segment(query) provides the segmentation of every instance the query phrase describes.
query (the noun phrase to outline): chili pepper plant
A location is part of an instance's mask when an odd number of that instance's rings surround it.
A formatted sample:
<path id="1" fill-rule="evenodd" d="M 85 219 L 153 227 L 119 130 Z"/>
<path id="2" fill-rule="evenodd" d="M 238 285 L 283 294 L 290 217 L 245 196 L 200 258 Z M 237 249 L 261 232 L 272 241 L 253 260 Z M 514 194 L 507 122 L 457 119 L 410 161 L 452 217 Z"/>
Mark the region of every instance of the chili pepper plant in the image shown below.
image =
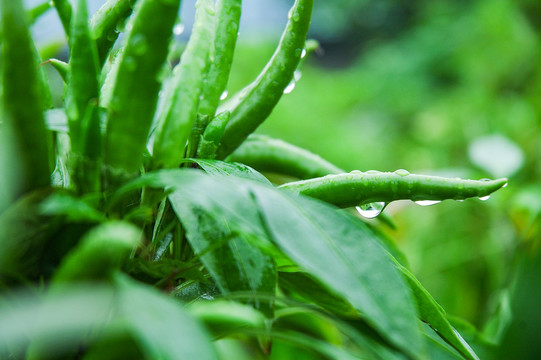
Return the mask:
<path id="1" fill-rule="evenodd" d="M 0 220 L 0 358 L 161 358 L 165 359 L 278 358 L 297 356 L 319 359 L 373 359 L 478 358 L 475 352 L 487 350 L 477 341 L 468 343 L 408 268 L 407 259 L 380 229 L 392 222 L 382 211 L 389 202 L 401 199 L 425 202 L 485 197 L 506 185 L 507 180 L 463 180 L 411 174 L 403 169 L 392 172 L 342 170 L 317 155 L 283 141 L 253 134 L 273 109 L 293 79 L 302 58 L 314 50 L 314 41 L 306 41 L 314 0 L 295 0 L 276 50 L 257 78 L 229 100 L 222 100 L 234 55 L 241 13 L 241 0 L 197 0 L 194 29 L 177 63 L 174 58 L 173 34 L 177 31 L 180 0 L 109 0 L 90 17 L 85 0 L 54 0 L 27 11 L 20 0 L 1 0 L 2 156 Z M 57 11 L 68 40 L 69 60 L 40 59 L 28 28 L 34 20 L 51 7 Z M 50 85 L 43 69 L 53 65 L 64 81 L 63 106 L 52 108 Z M 368 223 L 361 215 L 381 220 Z M 119 29 L 126 33 L 119 41 Z"/>

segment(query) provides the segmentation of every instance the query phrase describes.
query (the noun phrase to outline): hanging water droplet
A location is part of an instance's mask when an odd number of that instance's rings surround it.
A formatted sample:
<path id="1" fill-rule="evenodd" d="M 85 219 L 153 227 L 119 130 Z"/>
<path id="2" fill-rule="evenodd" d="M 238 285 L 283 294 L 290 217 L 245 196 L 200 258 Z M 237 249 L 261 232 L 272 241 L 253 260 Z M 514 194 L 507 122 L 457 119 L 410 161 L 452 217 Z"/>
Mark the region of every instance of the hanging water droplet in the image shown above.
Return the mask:
<path id="1" fill-rule="evenodd" d="M 356 207 L 356 209 L 360 215 L 364 217 L 369 219 L 377 217 L 383 210 L 385 208 L 386 204 L 385 202 L 373 202 L 375 203 L 364 204 Z"/>
<path id="2" fill-rule="evenodd" d="M 488 200 L 490 197 L 490 195 L 486 195 L 488 196 L 479 197 L 479 200 L 484 201 Z"/>
<path id="3" fill-rule="evenodd" d="M 283 92 L 284 94 L 288 94 L 292 92 L 294 89 L 296 85 L 295 81 L 293 79 L 287 86 L 284 90 Z"/>
<path id="4" fill-rule="evenodd" d="M 305 57 L 307 54 L 307 50 L 305 49 L 303 49 L 301 55 L 301 59 Z"/>
<path id="5" fill-rule="evenodd" d="M 422 206 L 428 206 L 440 203 L 442 202 L 439 200 L 418 200 L 420 201 L 415 201 L 416 204 Z"/>
<path id="6" fill-rule="evenodd" d="M 408 171 L 404 169 L 399 169 L 393 172 L 398 175 L 403 177 L 406 176 L 410 175 L 409 171 Z"/>
<path id="7" fill-rule="evenodd" d="M 302 75 L 302 72 L 299 70 L 295 70 L 294 74 L 293 78 L 294 77 L 295 82 L 297 82 L 301 79 Z"/>
<path id="8" fill-rule="evenodd" d="M 185 25 L 181 23 L 180 23 L 176 25 L 175 25 L 173 29 L 173 33 L 175 36 L 179 36 L 180 35 L 184 32 L 185 28 Z"/>
<path id="9" fill-rule="evenodd" d="M 220 100 L 224 100 L 226 99 L 228 95 L 228 91 L 227 90 L 223 91 L 223 92 L 220 97 Z"/>

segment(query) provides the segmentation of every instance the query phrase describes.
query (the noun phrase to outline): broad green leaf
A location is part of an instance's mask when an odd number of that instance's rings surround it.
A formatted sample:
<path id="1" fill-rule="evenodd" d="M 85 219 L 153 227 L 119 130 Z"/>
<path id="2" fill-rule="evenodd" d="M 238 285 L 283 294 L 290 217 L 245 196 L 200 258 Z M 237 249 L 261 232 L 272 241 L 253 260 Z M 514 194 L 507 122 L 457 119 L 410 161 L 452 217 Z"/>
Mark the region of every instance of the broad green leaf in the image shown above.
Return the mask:
<path id="1" fill-rule="evenodd" d="M 211 175 L 215 175 L 234 176 L 251 180 L 257 181 L 261 183 L 270 185 L 270 182 L 261 174 L 252 168 L 248 166 L 241 163 L 234 163 L 226 162 L 218 160 L 198 159 L 188 159 L 198 164 L 204 171 Z"/>
<path id="2" fill-rule="evenodd" d="M 414 357 L 424 353 L 422 338 L 417 321 L 417 315 L 412 295 L 399 272 L 395 268 L 392 258 L 384 249 L 373 233 L 360 221 L 322 203 L 301 197 L 292 197 L 285 193 L 270 189 L 254 186 L 253 191 L 269 234 L 282 250 L 300 265 L 326 285 L 343 295 L 361 314 L 364 319 L 385 338 L 404 352 Z"/>
<path id="3" fill-rule="evenodd" d="M 279 272 L 279 283 L 281 287 L 288 292 L 292 291 L 303 298 L 320 306 L 324 309 L 334 314 L 344 317 L 358 318 L 359 314 L 349 303 L 340 296 L 334 293 L 319 282 L 306 273 L 298 272 Z"/>
<path id="4" fill-rule="evenodd" d="M 276 286 L 276 267 L 272 258 L 266 254 L 252 241 L 253 236 L 242 231 L 235 222 L 229 220 L 218 210 L 213 205 L 205 207 L 196 194 L 201 194 L 204 198 L 206 195 L 190 186 L 183 186 L 169 196 L 170 201 L 175 212 L 186 230 L 187 237 L 195 252 L 202 255 L 201 259 L 215 280 L 222 291 L 226 294 L 233 292 L 250 292 L 249 301 L 269 317 L 273 315 L 272 303 L 260 300 L 258 294 L 273 294 Z"/>
<path id="5" fill-rule="evenodd" d="M 422 335 L 418 326 L 416 309 L 412 296 L 401 274 L 396 268 L 391 256 L 386 252 L 377 238 L 360 220 L 339 211 L 335 208 L 313 200 L 295 196 L 266 186 L 236 178 L 221 178 L 186 169 L 155 172 L 134 181 L 119 192 L 117 196 L 138 186 L 168 187 L 177 192 L 185 193 L 184 202 L 191 202 L 190 207 L 213 214 L 206 219 L 234 224 L 244 232 L 265 238 L 257 213 L 264 219 L 267 232 L 273 241 L 291 258 L 328 287 L 345 297 L 362 315 L 365 320 L 382 336 L 405 353 L 415 357 L 423 354 Z M 258 206 L 250 201 L 254 196 Z M 173 206 L 188 206 L 180 203 Z"/>
<path id="6" fill-rule="evenodd" d="M 247 329 L 254 329 L 265 330 L 265 318 L 261 313 L 246 305 L 243 305 L 236 302 L 223 300 L 217 300 L 215 301 L 200 301 L 192 303 L 187 309 L 191 315 L 195 317 L 200 321 L 213 333 L 215 337 L 221 337 L 237 333 L 241 333 Z"/>
<path id="7" fill-rule="evenodd" d="M 147 354 L 148 358 L 157 359 L 167 359 L 206 360 L 218 359 L 208 335 L 201 325 L 183 310 L 181 304 L 176 302 L 148 286 L 142 285 L 122 274 L 117 274 L 115 281 L 118 292 L 116 302 L 119 320 L 126 324 Z"/>

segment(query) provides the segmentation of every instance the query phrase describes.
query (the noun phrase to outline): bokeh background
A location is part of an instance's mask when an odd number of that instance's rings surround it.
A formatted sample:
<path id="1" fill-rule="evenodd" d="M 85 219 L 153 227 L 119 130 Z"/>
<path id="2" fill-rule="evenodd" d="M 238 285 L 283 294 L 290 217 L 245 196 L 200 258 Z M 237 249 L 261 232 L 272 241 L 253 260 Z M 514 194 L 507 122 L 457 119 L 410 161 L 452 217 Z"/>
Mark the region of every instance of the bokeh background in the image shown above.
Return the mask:
<path id="1" fill-rule="evenodd" d="M 310 37 L 319 41 L 321 47 L 305 60 L 298 73 L 295 88 L 283 98 L 268 120 L 258 131 L 309 149 L 345 169 L 392 171 L 401 168 L 417 173 L 464 177 L 473 179 L 509 177 L 509 186 L 487 200 L 446 201 L 426 208 L 406 201 L 390 204 L 386 210 L 396 222 L 396 229 L 385 227 L 385 231 L 406 254 L 413 272 L 448 313 L 468 320 L 491 338 L 496 338 L 507 307 L 509 285 L 517 255 L 539 237 L 541 146 L 541 63 L 540 58 L 541 2 L 534 0 L 438 0 L 432 1 L 378 0 L 316 1 Z M 291 0 L 244 0 L 243 20 L 228 93 L 233 94 L 254 79 L 272 54 L 286 20 Z M 54 12 L 50 12 L 35 25 L 36 35 L 43 57 L 62 57 L 65 50 L 62 30 Z M 193 0 L 184 0 L 181 18 L 186 30 L 177 40 L 182 43 L 188 38 L 193 16 Z M 50 78 L 57 83 L 56 98 L 62 95 L 62 83 L 51 70 Z M 90 1 L 92 12 L 105 1 Z"/>

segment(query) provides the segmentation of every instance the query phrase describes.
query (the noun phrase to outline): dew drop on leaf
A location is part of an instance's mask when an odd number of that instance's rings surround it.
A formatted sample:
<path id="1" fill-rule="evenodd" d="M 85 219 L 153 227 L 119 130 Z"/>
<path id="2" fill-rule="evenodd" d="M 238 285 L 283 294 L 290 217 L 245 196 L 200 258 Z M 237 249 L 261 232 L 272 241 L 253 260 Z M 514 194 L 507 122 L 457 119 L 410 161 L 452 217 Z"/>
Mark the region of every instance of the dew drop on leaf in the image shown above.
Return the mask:
<path id="1" fill-rule="evenodd" d="M 294 80 L 290 82 L 284 90 L 283 92 L 284 94 L 288 94 L 292 92 L 294 89 L 296 85 L 295 81 Z"/>
<path id="2" fill-rule="evenodd" d="M 228 95 L 228 91 L 227 90 L 223 91 L 223 92 L 220 97 L 220 100 L 224 100 L 226 99 Z"/>
<path id="3" fill-rule="evenodd" d="M 479 200 L 484 201 L 488 200 L 490 197 L 490 195 L 486 195 L 488 196 L 479 197 Z"/>
<path id="4" fill-rule="evenodd" d="M 377 217 L 383 210 L 385 208 L 386 204 L 385 202 L 373 202 L 375 203 L 364 204 L 356 207 L 356 209 L 361 216 L 369 219 Z"/>
<path id="5" fill-rule="evenodd" d="M 398 175 L 403 177 L 406 176 L 410 175 L 409 171 L 408 171 L 404 169 L 399 169 L 393 172 Z"/>
<path id="6" fill-rule="evenodd" d="M 418 200 L 420 201 L 415 201 L 416 204 L 422 206 L 428 206 L 440 203 L 442 202 L 438 200 Z"/>
<path id="7" fill-rule="evenodd" d="M 181 23 L 178 24 L 173 27 L 173 32 L 175 36 L 179 36 L 180 35 L 184 32 L 185 28 L 185 25 Z"/>

